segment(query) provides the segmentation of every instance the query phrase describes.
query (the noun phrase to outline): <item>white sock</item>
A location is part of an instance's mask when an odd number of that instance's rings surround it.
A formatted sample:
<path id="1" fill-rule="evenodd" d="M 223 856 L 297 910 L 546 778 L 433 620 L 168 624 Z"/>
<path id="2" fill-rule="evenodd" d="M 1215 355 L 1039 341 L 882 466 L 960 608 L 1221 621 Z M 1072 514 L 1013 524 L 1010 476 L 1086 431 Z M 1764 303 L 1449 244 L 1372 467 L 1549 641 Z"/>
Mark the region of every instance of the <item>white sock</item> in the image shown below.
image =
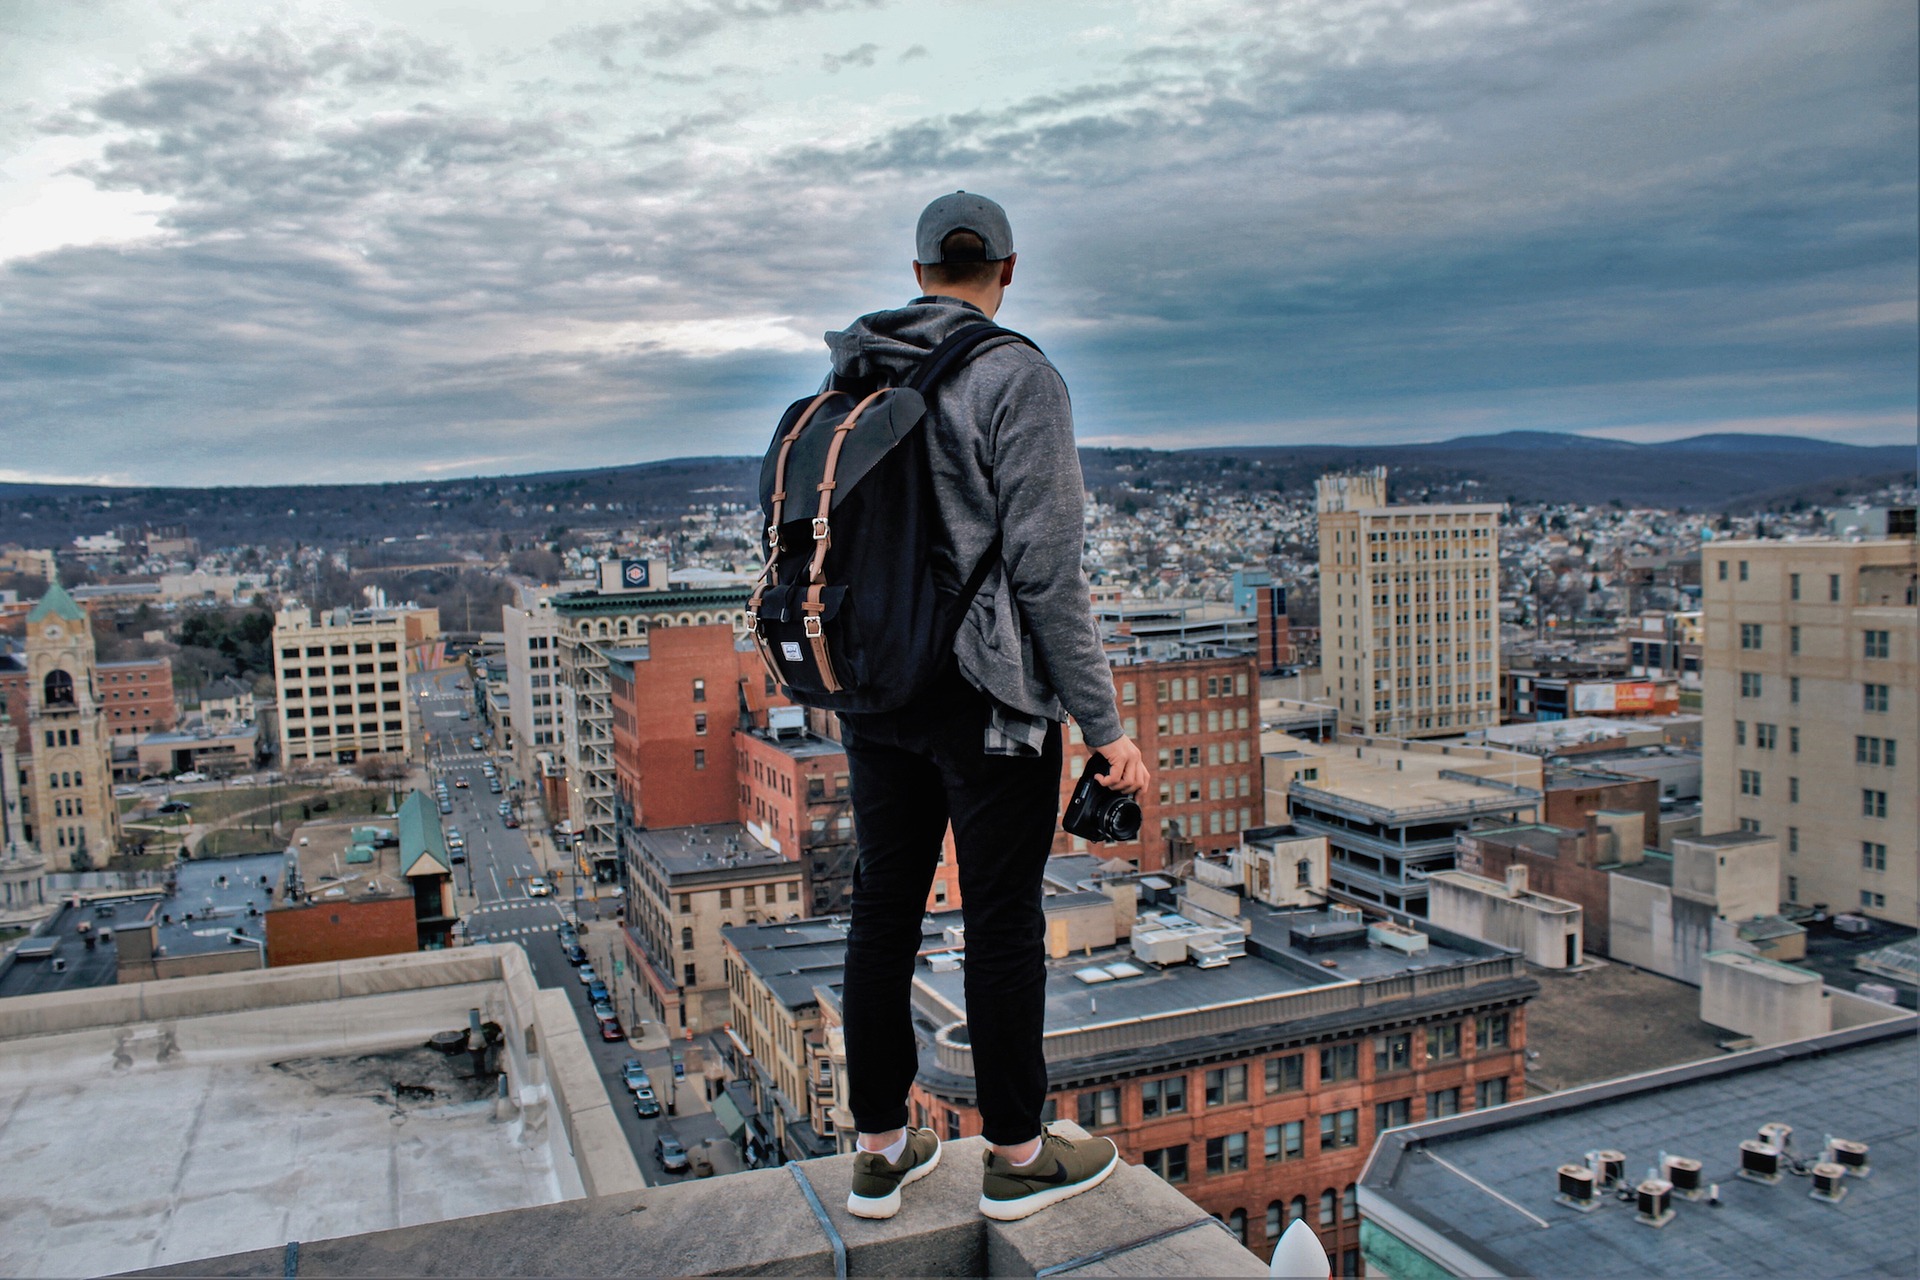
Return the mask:
<path id="1" fill-rule="evenodd" d="M 890 1164 L 898 1162 L 906 1150 L 909 1136 L 908 1130 L 903 1127 L 899 1137 L 888 1147 L 876 1151 L 862 1144 L 861 1150 L 881 1154 Z"/>

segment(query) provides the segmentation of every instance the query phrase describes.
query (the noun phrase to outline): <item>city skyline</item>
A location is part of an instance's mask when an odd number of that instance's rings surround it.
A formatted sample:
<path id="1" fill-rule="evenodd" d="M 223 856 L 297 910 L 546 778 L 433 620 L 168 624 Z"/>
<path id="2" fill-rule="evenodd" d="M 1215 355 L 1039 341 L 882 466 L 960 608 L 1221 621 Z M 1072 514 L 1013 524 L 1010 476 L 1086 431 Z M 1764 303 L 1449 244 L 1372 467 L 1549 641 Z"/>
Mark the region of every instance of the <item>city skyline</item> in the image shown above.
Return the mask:
<path id="1" fill-rule="evenodd" d="M 12 104 L 0 117 L 0 408 L 8 451 L 0 480 L 225 483 L 364 481 L 523 473 L 759 449 L 779 408 L 821 376 L 820 332 L 909 297 L 910 225 L 926 198 L 957 185 L 990 192 L 1010 207 L 1023 262 L 1002 319 L 1040 340 L 1073 386 L 1083 444 L 1153 446 L 1406 442 L 1517 429 L 1558 429 L 1641 441 L 1740 430 L 1877 445 L 1914 439 L 1915 14 L 1893 3 L 1601 6 L 1102 4 L 978 10 L 840 0 L 729 0 L 696 5 L 571 7 L 563 17 L 429 6 L 200 5 L 188 16 L 118 4 L 0 16 L 0 78 Z"/>

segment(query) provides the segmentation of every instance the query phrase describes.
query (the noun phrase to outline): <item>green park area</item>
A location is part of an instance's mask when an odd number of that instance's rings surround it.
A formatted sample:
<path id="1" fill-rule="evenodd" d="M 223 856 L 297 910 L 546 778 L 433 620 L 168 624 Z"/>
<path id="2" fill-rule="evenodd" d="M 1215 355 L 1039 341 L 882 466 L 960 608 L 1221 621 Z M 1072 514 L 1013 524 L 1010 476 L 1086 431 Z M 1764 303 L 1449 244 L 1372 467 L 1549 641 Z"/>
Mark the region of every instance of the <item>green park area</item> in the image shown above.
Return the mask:
<path id="1" fill-rule="evenodd" d="M 389 814 L 395 792 L 388 785 L 337 787 L 305 785 L 246 786 L 175 792 L 171 797 L 192 806 L 185 812 L 159 814 L 162 795 L 123 797 L 118 801 L 126 834 L 131 841 L 146 844 L 146 852 L 124 855 L 116 864 L 128 867 L 159 867 L 175 859 L 184 830 L 191 827 L 194 857 L 221 858 L 276 851 L 284 848 L 295 826 L 314 817 Z"/>

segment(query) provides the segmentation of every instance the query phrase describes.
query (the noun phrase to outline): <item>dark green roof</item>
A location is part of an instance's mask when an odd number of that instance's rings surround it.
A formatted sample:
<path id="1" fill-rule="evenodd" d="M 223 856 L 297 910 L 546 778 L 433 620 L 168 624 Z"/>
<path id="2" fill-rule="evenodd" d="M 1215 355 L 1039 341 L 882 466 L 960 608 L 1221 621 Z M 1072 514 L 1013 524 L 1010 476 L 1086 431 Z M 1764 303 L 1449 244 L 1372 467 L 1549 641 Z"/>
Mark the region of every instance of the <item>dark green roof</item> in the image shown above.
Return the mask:
<path id="1" fill-rule="evenodd" d="M 571 615 L 602 613 L 677 613 L 688 609 L 711 608 L 736 608 L 744 605 L 753 592 L 749 584 L 741 584 L 705 589 L 636 592 L 570 593 L 553 596 L 551 602 L 556 612 Z"/>
<path id="2" fill-rule="evenodd" d="M 402 805 L 397 818 L 401 871 L 403 876 L 451 874 L 451 866 L 437 809 L 423 792 L 411 791 Z"/>

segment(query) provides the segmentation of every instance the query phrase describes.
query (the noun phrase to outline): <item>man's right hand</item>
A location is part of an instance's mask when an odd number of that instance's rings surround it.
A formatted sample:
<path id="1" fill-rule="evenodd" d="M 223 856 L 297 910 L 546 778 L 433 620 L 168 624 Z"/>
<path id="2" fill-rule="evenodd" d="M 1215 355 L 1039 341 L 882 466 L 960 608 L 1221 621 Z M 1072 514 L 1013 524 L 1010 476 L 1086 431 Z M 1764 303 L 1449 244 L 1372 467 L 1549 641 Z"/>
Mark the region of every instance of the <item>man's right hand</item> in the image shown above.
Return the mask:
<path id="1" fill-rule="evenodd" d="M 1150 777 L 1143 755 L 1130 737 L 1123 735 L 1111 743 L 1093 748 L 1105 758 L 1109 767 L 1107 773 L 1095 775 L 1095 780 L 1103 786 L 1122 794 L 1137 795 L 1147 787 Z"/>

